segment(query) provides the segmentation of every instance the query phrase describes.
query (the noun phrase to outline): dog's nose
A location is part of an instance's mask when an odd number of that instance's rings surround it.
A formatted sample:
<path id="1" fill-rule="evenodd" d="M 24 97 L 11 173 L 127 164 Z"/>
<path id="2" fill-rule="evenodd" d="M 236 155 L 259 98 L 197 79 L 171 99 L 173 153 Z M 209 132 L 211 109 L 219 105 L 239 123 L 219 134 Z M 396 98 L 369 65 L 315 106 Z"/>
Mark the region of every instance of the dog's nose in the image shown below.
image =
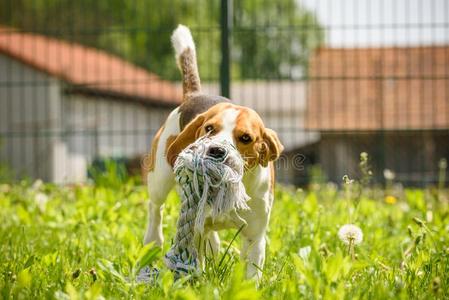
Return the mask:
<path id="1" fill-rule="evenodd" d="M 213 158 L 219 159 L 223 158 L 226 154 L 226 150 L 224 148 L 215 146 L 209 149 L 207 155 Z"/>

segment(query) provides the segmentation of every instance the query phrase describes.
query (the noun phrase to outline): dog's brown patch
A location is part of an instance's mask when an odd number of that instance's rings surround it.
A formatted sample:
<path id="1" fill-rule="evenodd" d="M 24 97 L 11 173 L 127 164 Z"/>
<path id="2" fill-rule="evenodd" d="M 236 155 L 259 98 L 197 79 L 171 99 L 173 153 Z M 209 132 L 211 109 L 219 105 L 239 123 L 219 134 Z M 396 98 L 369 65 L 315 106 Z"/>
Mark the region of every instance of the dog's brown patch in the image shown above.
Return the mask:
<path id="1" fill-rule="evenodd" d="M 234 130 L 234 138 L 237 148 L 245 159 L 247 167 L 251 168 L 258 164 L 267 167 L 270 162 L 276 160 L 279 156 L 283 149 L 283 147 L 276 134 L 273 130 L 265 127 L 259 115 L 254 110 L 243 107 L 238 107 L 240 111 Z M 250 136 L 251 141 L 246 143 L 241 140 L 241 136 Z"/>
<path id="2" fill-rule="evenodd" d="M 170 135 L 167 139 L 165 150 L 165 157 L 168 157 L 168 150 L 171 145 L 176 139 L 178 135 Z"/>
<path id="3" fill-rule="evenodd" d="M 164 126 L 162 126 L 157 132 L 152 141 L 150 155 L 149 153 L 148 160 L 144 160 L 143 165 L 142 163 L 143 174 L 147 174 L 152 171 L 154 170 L 156 157 L 157 148 Z"/>
<path id="4" fill-rule="evenodd" d="M 230 100 L 224 97 L 219 96 L 215 96 L 203 94 L 198 94 L 190 96 L 185 102 L 183 102 L 179 108 L 180 120 L 180 125 L 181 131 L 198 115 L 205 112 L 215 105 L 219 103 L 226 102 L 230 102 Z"/>
<path id="5" fill-rule="evenodd" d="M 270 174 L 271 178 L 270 179 L 270 189 L 271 193 L 274 193 L 275 183 L 275 167 L 273 162 L 270 162 L 269 165 L 270 170 Z"/>
<path id="6" fill-rule="evenodd" d="M 212 106 L 204 112 L 197 115 L 192 121 L 188 122 L 181 132 L 174 140 L 167 143 L 166 156 L 169 163 L 173 165 L 177 156 L 185 147 L 194 142 L 197 138 L 206 134 L 205 128 L 210 125 L 213 129 L 211 135 L 218 134 L 223 127 L 223 120 L 222 115 L 227 109 L 231 108 L 239 111 L 235 127 L 233 133 L 237 148 L 242 155 L 246 162 L 246 166 L 250 168 L 258 164 L 266 167 L 269 162 L 278 158 L 283 148 L 275 132 L 270 129 L 264 127 L 263 123 L 260 117 L 254 110 L 227 102 L 221 102 Z M 186 118 L 190 118 L 213 103 L 210 98 L 206 98 L 198 111 L 193 104 L 190 108 L 186 105 L 184 112 Z M 251 137 L 251 141 L 246 143 L 241 140 L 242 135 L 247 135 Z M 182 120 L 180 124 L 182 127 Z"/>
<path id="7" fill-rule="evenodd" d="M 223 111 L 227 108 L 234 106 L 229 103 L 218 103 L 206 111 L 198 115 L 190 122 L 187 125 L 175 139 L 171 143 L 167 143 L 166 155 L 168 163 L 173 166 L 177 156 L 182 150 L 201 136 L 205 135 L 206 133 L 204 126 L 205 122 L 209 124 L 215 124 L 214 128 L 218 132 L 221 127 L 221 115 Z"/>

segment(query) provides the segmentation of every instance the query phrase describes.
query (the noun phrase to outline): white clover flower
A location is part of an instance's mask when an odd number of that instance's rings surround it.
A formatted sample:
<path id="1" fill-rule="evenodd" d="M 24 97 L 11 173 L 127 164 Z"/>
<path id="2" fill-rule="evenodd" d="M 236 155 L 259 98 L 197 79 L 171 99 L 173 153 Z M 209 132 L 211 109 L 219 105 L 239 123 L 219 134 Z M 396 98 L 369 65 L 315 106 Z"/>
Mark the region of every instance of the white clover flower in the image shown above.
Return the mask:
<path id="1" fill-rule="evenodd" d="M 311 250 L 311 246 L 305 246 L 307 247 L 303 247 L 299 249 L 298 254 L 304 261 L 307 261 L 310 255 L 312 248 Z"/>
<path id="2" fill-rule="evenodd" d="M 442 169 L 446 169 L 447 167 L 447 160 L 445 158 L 441 158 L 443 159 L 440 159 L 439 164 L 439 168 Z"/>
<path id="3" fill-rule="evenodd" d="M 36 194 L 34 199 L 39 208 L 42 212 L 45 210 L 46 204 L 48 202 L 49 198 L 45 193 L 40 192 Z"/>
<path id="4" fill-rule="evenodd" d="M 384 177 L 386 180 L 390 180 L 391 181 L 395 179 L 395 173 L 389 169 L 385 169 L 383 172 Z"/>
<path id="5" fill-rule="evenodd" d="M 368 160 L 368 153 L 366 152 L 361 152 L 360 155 L 360 159 L 364 161 Z"/>
<path id="6" fill-rule="evenodd" d="M 352 224 L 346 224 L 341 227 L 338 232 L 338 235 L 340 239 L 344 244 L 348 245 L 353 244 L 351 245 L 356 245 L 361 243 L 363 239 L 363 233 L 361 229 L 357 226 Z"/>
<path id="7" fill-rule="evenodd" d="M 344 175 L 342 179 L 345 184 L 350 185 L 354 183 L 354 180 L 349 178 L 349 176 L 348 175 Z"/>
<path id="8" fill-rule="evenodd" d="M 32 188 L 34 190 L 39 190 L 43 185 L 43 181 L 40 179 L 38 179 L 33 183 Z"/>

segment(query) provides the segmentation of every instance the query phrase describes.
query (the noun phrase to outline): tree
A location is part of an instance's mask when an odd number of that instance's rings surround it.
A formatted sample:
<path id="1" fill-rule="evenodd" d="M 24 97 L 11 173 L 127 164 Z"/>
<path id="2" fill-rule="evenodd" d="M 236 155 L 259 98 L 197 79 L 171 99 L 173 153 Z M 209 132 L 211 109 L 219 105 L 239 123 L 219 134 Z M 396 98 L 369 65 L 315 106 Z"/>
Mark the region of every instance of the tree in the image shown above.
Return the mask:
<path id="1" fill-rule="evenodd" d="M 109 51 L 168 79 L 180 79 L 173 58 L 173 52 L 170 42 L 170 35 L 179 22 L 185 24 L 192 29 L 196 43 L 201 76 L 203 80 L 218 80 L 220 57 L 220 38 L 219 17 L 220 1 L 196 0 L 136 0 L 132 1 L 110 0 L 0 0 L 0 23 L 18 28 L 80 43 Z M 322 42 L 324 35 L 322 28 L 318 25 L 314 16 L 292 0 L 263 1 L 259 0 L 234 1 L 234 19 L 232 59 L 233 79 L 262 78 L 294 78 L 307 67 L 307 59 L 311 49 L 317 46 Z"/>
<path id="2" fill-rule="evenodd" d="M 234 18 L 234 24 L 237 24 L 234 31 L 234 61 L 239 65 L 233 68 L 239 73 L 239 78 L 252 78 L 297 79 L 307 75 L 308 58 L 311 51 L 322 43 L 324 39 L 324 31 L 317 21 L 314 15 L 301 6 L 294 0 L 279 0 L 277 1 L 235 1 Z"/>

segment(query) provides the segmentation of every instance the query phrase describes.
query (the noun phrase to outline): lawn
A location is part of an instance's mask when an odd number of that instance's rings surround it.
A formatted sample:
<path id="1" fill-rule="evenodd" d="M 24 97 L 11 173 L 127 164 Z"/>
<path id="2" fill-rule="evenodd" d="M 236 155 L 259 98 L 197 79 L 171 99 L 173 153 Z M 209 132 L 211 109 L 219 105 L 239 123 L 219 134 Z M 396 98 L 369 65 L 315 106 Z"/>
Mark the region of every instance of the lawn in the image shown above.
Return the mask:
<path id="1" fill-rule="evenodd" d="M 254 299 L 258 298 L 293 299 L 353 299 L 360 298 L 383 299 L 410 299 L 448 298 L 449 282 L 449 213 L 447 196 L 437 189 L 369 188 L 347 179 L 342 190 L 331 184 L 314 184 L 309 190 L 298 190 L 278 186 L 268 236 L 267 257 L 262 279 L 257 287 L 254 282 L 244 280 L 243 265 L 238 258 L 238 237 L 226 251 L 236 231 L 222 232 L 222 251 L 216 260 L 209 259 L 204 274 L 195 280 L 186 278 L 174 282 L 172 273 L 163 266 L 161 255 L 169 248 L 174 232 L 179 200 L 174 192 L 170 194 L 165 211 L 164 229 L 167 243 L 161 252 L 151 247 L 142 247 L 142 239 L 146 224 L 146 188 L 131 181 L 104 178 L 95 185 L 62 187 L 38 182 L 27 182 L 0 185 L 0 298 L 28 299 L 32 298 L 81 299 L 108 298 L 185 299 Z M 363 232 L 363 241 L 353 247 L 353 256 L 347 247 L 339 238 L 338 231 L 347 222 L 359 226 Z M 159 276 L 150 284 L 137 284 L 133 279 L 140 266 L 148 261 L 160 268 Z"/>

